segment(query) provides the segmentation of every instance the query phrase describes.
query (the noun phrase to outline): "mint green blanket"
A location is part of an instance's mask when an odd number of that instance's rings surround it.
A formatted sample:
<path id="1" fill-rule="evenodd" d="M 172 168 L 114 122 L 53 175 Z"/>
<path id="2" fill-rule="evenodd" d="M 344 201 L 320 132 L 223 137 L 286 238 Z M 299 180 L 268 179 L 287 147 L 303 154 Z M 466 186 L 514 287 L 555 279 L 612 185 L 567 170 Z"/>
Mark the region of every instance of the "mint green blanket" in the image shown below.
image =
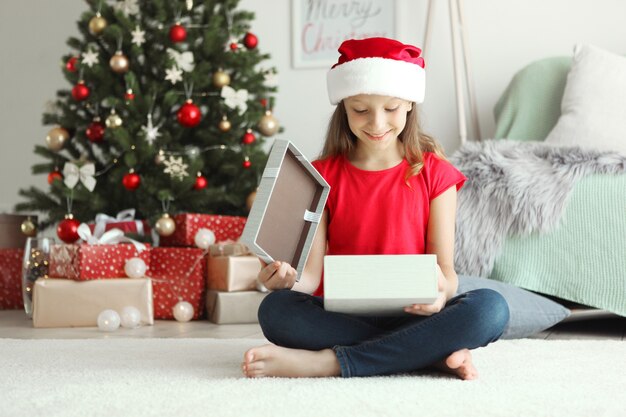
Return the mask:
<path id="1" fill-rule="evenodd" d="M 490 278 L 516 285 L 520 287 L 613 312 L 626 317 L 626 176 L 594 175 L 583 179 L 575 186 L 558 228 L 546 234 L 534 234 L 528 237 L 509 236 L 505 242 L 502 253 L 496 260 Z M 543 141 L 560 117 L 560 104 L 571 62 L 570 58 L 558 57 L 545 59 L 531 64 L 517 73 L 495 107 L 496 125 L 495 139 L 505 138 L 526 141 Z"/>
<path id="2" fill-rule="evenodd" d="M 573 191 L 558 228 L 547 234 L 534 234 L 528 237 L 509 237 L 506 241 L 501 254 L 496 260 L 490 278 L 512 284 L 527 289 L 613 312 L 626 317 L 626 175 L 614 176 L 593 175 L 579 181 Z"/>

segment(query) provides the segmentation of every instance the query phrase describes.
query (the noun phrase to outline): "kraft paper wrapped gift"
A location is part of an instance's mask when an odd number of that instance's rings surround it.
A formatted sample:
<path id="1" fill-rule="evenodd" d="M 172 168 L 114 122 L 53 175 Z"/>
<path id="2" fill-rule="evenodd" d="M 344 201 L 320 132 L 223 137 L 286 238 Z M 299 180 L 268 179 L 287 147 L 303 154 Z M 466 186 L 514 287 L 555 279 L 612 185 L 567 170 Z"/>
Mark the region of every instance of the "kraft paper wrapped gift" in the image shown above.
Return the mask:
<path id="1" fill-rule="evenodd" d="M 204 309 L 206 258 L 204 250 L 196 248 L 164 247 L 151 248 L 149 276 L 153 278 L 155 319 L 174 319 L 173 308 L 180 301 L 187 301 L 194 307 L 194 319 L 199 319 Z"/>
<path id="2" fill-rule="evenodd" d="M 174 233 L 169 236 L 160 238 L 160 242 L 161 246 L 180 246 L 195 247 L 195 236 L 199 229 L 204 228 L 211 230 L 215 234 L 216 242 L 220 242 L 230 240 L 235 241 L 239 239 L 243 230 L 246 221 L 246 217 L 220 215 L 204 214 L 185 213 L 174 216 L 174 220 L 176 228 Z"/>
<path id="3" fill-rule="evenodd" d="M 39 279 L 35 282 L 33 302 L 33 325 L 38 328 L 49 327 L 92 327 L 97 326 L 97 317 L 104 309 L 112 309 L 120 313 L 125 306 L 135 306 L 141 313 L 141 324 L 153 325 L 153 313 L 152 286 L 150 279 L 105 279 L 80 282 L 66 279 L 49 279 Z"/>
<path id="4" fill-rule="evenodd" d="M 255 290 L 257 286 L 256 282 L 257 276 L 261 269 L 261 264 L 259 260 L 256 256 L 225 256 L 221 257 L 208 257 L 207 288 L 211 290 L 228 291 L 240 291 Z"/>
<path id="5" fill-rule="evenodd" d="M 133 244 L 125 243 L 115 244 L 72 244 L 68 245 L 64 244 L 53 245 L 51 249 L 50 260 L 49 276 L 53 278 L 65 278 L 82 281 L 87 280 L 110 278 L 126 278 L 127 276 L 124 270 L 125 262 L 131 258 L 136 257 L 143 259 L 146 265 L 150 265 L 150 250 L 146 249 L 140 252 Z"/>
<path id="6" fill-rule="evenodd" d="M 219 244 L 214 244 L 209 246 L 209 255 L 214 257 L 221 256 L 236 256 L 249 255 L 250 251 L 248 247 L 241 243 L 221 243 Z"/>
<path id="7" fill-rule="evenodd" d="M 0 310 L 9 309 L 21 309 L 23 306 L 22 286 L 21 279 L 24 249 L 0 248 Z"/>
<path id="8" fill-rule="evenodd" d="M 259 306 L 263 299 L 268 294 L 256 291 L 225 292 L 210 290 L 207 294 L 206 306 L 208 318 L 211 322 L 219 324 L 235 324 L 258 323 L 257 313 Z"/>
<path id="9" fill-rule="evenodd" d="M 290 141 L 276 140 L 271 150 L 244 230 L 239 242 L 248 246 L 252 252 L 268 264 L 275 260 L 287 262 L 298 271 L 297 280 L 301 276 L 331 187 L 296 147 Z"/>

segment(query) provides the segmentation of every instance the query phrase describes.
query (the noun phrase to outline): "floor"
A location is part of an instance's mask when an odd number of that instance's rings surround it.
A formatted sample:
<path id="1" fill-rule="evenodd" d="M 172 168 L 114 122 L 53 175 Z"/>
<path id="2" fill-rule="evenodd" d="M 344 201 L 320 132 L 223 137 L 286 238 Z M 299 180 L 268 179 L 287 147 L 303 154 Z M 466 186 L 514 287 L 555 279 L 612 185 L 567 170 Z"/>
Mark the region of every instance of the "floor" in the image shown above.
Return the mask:
<path id="1" fill-rule="evenodd" d="M 259 324 L 218 325 L 202 320 L 185 323 L 181 323 L 174 321 L 156 321 L 154 326 L 145 326 L 135 329 L 129 329 L 121 328 L 114 332 L 108 333 L 99 331 L 98 328 L 70 328 L 36 329 L 32 327 L 32 321 L 20 310 L 0 311 L 0 338 L 35 339 L 76 339 L 99 338 L 234 338 L 263 338 Z M 559 324 L 535 335 L 531 338 L 551 340 L 575 339 L 626 340 L 626 318 L 615 316 L 566 322 Z"/>

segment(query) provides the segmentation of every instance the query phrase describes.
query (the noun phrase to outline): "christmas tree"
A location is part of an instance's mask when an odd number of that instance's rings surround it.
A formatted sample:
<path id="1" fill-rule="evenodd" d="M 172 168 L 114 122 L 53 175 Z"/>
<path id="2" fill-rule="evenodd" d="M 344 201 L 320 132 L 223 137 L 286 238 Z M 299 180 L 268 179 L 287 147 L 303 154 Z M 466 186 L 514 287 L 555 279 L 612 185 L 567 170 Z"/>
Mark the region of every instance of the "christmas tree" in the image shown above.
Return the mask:
<path id="1" fill-rule="evenodd" d="M 52 126 L 46 138 L 46 146 L 38 145 L 34 151 L 47 160 L 32 167 L 33 174 L 48 174 L 49 190 L 33 188 L 19 191 L 27 201 L 17 204 L 16 211 L 40 211 L 45 214 L 39 225 L 44 228 L 73 214 L 73 223 L 92 220 L 97 213 L 115 214 L 130 207 L 136 209 L 137 217 L 153 223 L 165 213 L 185 212 L 242 215 L 247 213 L 246 200 L 255 190 L 267 157 L 263 147 L 264 137 L 277 133 L 278 125 L 272 114 L 275 69 L 261 64 L 270 56 L 259 51 L 257 37 L 249 30 L 253 13 L 236 9 L 239 0 L 125 0 L 121 1 L 87 0 L 88 8 L 77 24 L 83 39 L 72 37 L 67 42 L 73 52 L 63 57 L 63 72 L 70 86 L 58 91 L 53 107 L 43 115 L 43 123 Z"/>

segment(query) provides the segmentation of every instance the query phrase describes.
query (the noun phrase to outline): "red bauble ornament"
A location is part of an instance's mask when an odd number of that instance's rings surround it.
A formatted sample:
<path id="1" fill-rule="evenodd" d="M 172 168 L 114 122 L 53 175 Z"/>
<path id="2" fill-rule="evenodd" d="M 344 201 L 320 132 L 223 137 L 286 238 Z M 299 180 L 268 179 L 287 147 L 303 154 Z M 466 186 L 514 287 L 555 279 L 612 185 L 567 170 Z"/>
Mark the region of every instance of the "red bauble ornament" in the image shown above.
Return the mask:
<path id="1" fill-rule="evenodd" d="M 76 56 L 72 56 L 74 57 L 69 58 L 65 65 L 66 70 L 70 72 L 75 72 L 77 71 L 76 64 L 78 59 Z"/>
<path id="2" fill-rule="evenodd" d="M 199 190 L 203 189 L 207 187 L 208 183 L 207 179 L 199 173 L 198 172 L 198 176 L 196 178 L 194 186 L 194 189 Z"/>
<path id="3" fill-rule="evenodd" d="M 248 169 L 253 165 L 247 156 L 242 164 L 243 168 Z"/>
<path id="4" fill-rule="evenodd" d="M 256 138 L 255 136 L 249 128 L 245 134 L 244 134 L 242 139 L 242 143 L 248 145 L 253 143 L 254 141 L 255 143 Z"/>
<path id="5" fill-rule="evenodd" d="M 57 234 L 60 239 L 64 242 L 68 244 L 73 243 L 79 239 L 79 236 L 77 231 L 80 224 L 80 222 L 75 219 L 69 214 L 65 219 L 61 221 L 57 227 Z"/>
<path id="6" fill-rule="evenodd" d="M 96 118 L 87 128 L 85 133 L 89 140 L 94 143 L 98 143 L 102 141 L 104 137 L 105 127 L 103 123 L 101 123 L 99 118 Z"/>
<path id="7" fill-rule="evenodd" d="M 177 114 L 178 121 L 182 126 L 189 127 L 195 127 L 200 123 L 201 119 L 201 112 L 199 108 L 193 103 L 191 99 L 188 99 L 185 104 L 182 105 Z"/>
<path id="8" fill-rule="evenodd" d="M 244 45 L 249 49 L 254 49 L 258 44 L 258 40 L 257 36 L 249 32 L 247 32 L 243 40 Z"/>
<path id="9" fill-rule="evenodd" d="M 232 51 L 234 51 L 238 50 L 239 47 L 237 43 L 235 42 L 231 42 L 229 46 Z"/>
<path id="10" fill-rule="evenodd" d="M 132 89 L 128 89 L 125 94 L 124 97 L 126 101 L 130 101 L 134 100 L 135 96 Z"/>
<path id="11" fill-rule="evenodd" d="M 50 185 L 56 180 L 63 180 L 63 176 L 61 172 L 57 170 L 53 171 L 51 171 L 48 175 L 48 176 L 47 180 Z"/>
<path id="12" fill-rule="evenodd" d="M 141 179 L 139 175 L 131 170 L 130 172 L 124 175 L 122 182 L 123 185 L 127 190 L 132 191 L 136 190 L 140 185 L 141 183 Z"/>
<path id="13" fill-rule="evenodd" d="M 170 40 L 175 43 L 182 42 L 186 40 L 187 34 L 186 29 L 179 23 L 177 23 L 170 28 L 169 35 Z"/>
<path id="14" fill-rule="evenodd" d="M 261 99 L 260 100 L 260 104 L 264 107 L 262 108 L 267 108 L 268 103 L 267 99 L 263 98 Z"/>
<path id="15" fill-rule="evenodd" d="M 71 92 L 73 98 L 77 101 L 82 101 L 88 98 L 90 93 L 90 89 L 84 84 L 84 81 L 79 81 L 73 88 Z"/>

